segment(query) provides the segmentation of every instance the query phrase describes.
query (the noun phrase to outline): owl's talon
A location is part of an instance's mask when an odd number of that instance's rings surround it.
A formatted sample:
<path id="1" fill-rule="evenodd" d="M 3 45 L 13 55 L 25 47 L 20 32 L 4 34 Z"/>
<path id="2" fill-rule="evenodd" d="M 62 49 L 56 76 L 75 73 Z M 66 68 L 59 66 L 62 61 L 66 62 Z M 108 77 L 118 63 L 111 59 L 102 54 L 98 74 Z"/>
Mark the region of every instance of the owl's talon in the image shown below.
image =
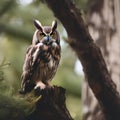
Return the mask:
<path id="1" fill-rule="evenodd" d="M 37 82 L 36 86 L 34 88 L 36 97 L 37 95 L 38 97 L 41 93 L 46 87 L 46 85 L 45 84 L 41 82 Z"/>
<path id="2" fill-rule="evenodd" d="M 35 85 L 34 89 L 40 88 L 42 90 L 46 88 L 46 85 L 43 83 L 39 81 L 38 83 L 37 81 L 36 87 Z"/>
<path id="3" fill-rule="evenodd" d="M 41 87 L 36 87 L 38 88 L 34 88 L 34 92 L 35 96 L 37 96 L 41 95 L 42 89 L 39 88 Z"/>

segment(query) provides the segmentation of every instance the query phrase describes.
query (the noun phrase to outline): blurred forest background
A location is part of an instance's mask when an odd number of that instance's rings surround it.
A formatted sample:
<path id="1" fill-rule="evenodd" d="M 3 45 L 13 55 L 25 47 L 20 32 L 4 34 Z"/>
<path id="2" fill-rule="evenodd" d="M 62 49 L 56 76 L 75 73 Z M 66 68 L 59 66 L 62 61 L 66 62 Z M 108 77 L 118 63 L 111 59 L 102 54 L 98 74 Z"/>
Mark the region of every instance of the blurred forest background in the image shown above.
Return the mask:
<path id="1" fill-rule="evenodd" d="M 35 30 L 35 28 L 33 24 L 33 19 L 37 19 L 40 20 L 43 25 L 51 25 L 52 21 L 55 19 L 52 13 L 46 5 L 45 5 L 43 0 L 0 0 L 0 97 L 1 95 L 5 95 L 8 97 L 17 97 L 18 93 L 18 91 L 20 88 L 22 68 L 26 50 L 29 45 L 31 44 L 32 36 Z M 74 120 L 80 120 L 81 117 L 82 119 L 81 102 L 81 85 L 83 77 L 82 67 L 78 67 L 80 64 L 75 54 L 69 47 L 66 43 L 65 41 L 67 37 L 66 33 L 62 25 L 61 25 L 58 20 L 58 30 L 60 34 L 61 37 L 62 55 L 61 61 L 56 75 L 53 81 L 52 80 L 52 84 L 59 86 L 61 86 L 65 88 L 67 93 L 66 100 L 67 107 L 69 110 Z M 86 4 L 87 0 L 75 0 L 76 6 L 83 9 L 81 10 L 86 10 Z M 80 69 L 78 71 L 78 68 L 82 68 Z"/>

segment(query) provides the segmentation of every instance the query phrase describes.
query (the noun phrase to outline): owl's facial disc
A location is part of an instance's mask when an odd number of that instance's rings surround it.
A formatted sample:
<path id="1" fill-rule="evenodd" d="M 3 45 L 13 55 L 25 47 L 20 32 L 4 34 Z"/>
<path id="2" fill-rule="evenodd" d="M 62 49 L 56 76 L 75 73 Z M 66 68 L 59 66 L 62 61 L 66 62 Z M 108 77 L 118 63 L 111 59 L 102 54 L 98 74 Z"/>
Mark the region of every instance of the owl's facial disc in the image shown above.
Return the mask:
<path id="1" fill-rule="evenodd" d="M 38 30 L 38 34 L 37 32 L 39 42 L 45 44 L 45 45 L 49 45 L 56 41 L 56 33 L 54 32 L 50 33 L 52 32 L 47 33 L 39 31 Z"/>

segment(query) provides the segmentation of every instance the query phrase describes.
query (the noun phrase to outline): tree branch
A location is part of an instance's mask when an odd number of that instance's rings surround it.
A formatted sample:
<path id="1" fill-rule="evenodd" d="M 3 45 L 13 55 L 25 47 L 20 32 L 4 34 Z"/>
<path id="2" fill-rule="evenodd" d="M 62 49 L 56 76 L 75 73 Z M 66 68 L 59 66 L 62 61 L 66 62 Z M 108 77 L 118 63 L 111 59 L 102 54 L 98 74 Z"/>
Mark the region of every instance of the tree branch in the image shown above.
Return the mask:
<path id="1" fill-rule="evenodd" d="M 5 23 L 1 23 L 0 21 L 0 33 L 3 32 L 5 32 L 9 35 L 20 38 L 28 40 L 31 40 L 33 35 L 32 32 L 31 32 L 28 30 L 24 28 L 24 29 L 19 27 L 18 29 L 18 26 L 9 25 Z"/>
<path id="2" fill-rule="evenodd" d="M 93 92 L 102 108 L 105 113 L 107 119 L 116 119 L 116 120 L 120 119 L 120 97 L 117 91 L 116 92 L 116 87 L 112 80 L 110 75 L 108 71 L 104 60 L 100 50 L 98 46 L 96 46 L 92 39 L 84 22 L 79 11 L 75 6 L 70 0 L 55 0 L 49 1 L 51 0 L 45 0 L 48 5 L 52 11 L 53 11 L 55 16 L 61 21 L 66 30 L 68 34 L 69 39 L 68 42 L 69 44 L 73 49 L 76 53 L 82 64 L 85 75 L 88 82 Z"/>

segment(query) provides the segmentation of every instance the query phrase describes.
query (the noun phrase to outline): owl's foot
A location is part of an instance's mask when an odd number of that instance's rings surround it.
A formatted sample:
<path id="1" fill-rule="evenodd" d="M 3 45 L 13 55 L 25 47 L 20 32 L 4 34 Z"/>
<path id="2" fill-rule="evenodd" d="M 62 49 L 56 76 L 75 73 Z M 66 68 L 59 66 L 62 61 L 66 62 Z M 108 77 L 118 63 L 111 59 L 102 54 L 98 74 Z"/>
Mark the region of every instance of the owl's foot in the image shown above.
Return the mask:
<path id="1" fill-rule="evenodd" d="M 40 81 L 38 82 L 37 82 L 35 87 L 34 88 L 35 92 L 34 90 L 35 93 L 35 96 L 39 96 L 41 93 L 46 87 L 46 85 Z"/>
<path id="2" fill-rule="evenodd" d="M 46 88 L 46 85 L 40 81 L 38 82 L 37 82 L 35 87 L 34 88 L 34 89 L 38 89 L 38 87 L 41 91 L 42 90 Z"/>

